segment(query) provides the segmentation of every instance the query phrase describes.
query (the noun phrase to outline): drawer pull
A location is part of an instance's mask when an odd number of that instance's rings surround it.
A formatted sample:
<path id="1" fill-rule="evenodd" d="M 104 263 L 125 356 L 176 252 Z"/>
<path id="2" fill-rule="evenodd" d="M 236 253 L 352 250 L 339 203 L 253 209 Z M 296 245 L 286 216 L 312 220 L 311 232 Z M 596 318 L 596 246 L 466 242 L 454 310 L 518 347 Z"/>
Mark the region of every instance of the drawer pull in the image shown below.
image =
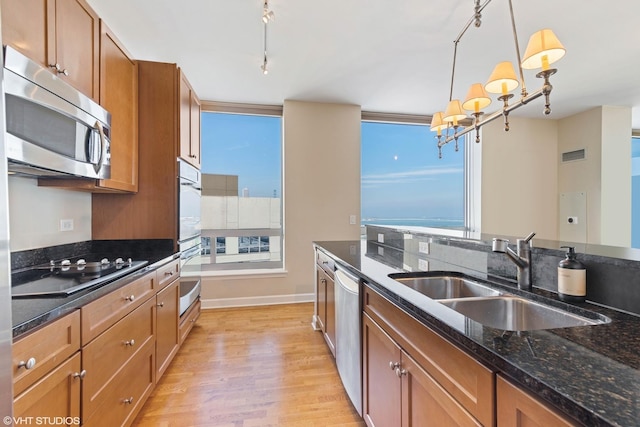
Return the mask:
<path id="1" fill-rule="evenodd" d="M 132 404 L 133 402 L 133 397 L 129 397 L 128 399 L 124 399 L 123 402 L 125 404 Z"/>
<path id="2" fill-rule="evenodd" d="M 166 277 L 167 276 L 172 276 L 174 274 L 173 271 L 168 271 L 164 273 Z"/>
<path id="3" fill-rule="evenodd" d="M 133 302 L 135 298 L 135 295 L 131 295 L 129 296 L 128 296 L 124 298 L 126 301 Z"/>
<path id="4" fill-rule="evenodd" d="M 23 367 L 28 370 L 32 369 L 36 364 L 37 363 L 35 358 L 31 357 L 33 358 L 29 358 L 25 363 L 25 361 L 21 361 L 19 362 L 17 367 L 19 368 L 23 368 Z"/>
<path id="5" fill-rule="evenodd" d="M 135 345 L 135 341 L 136 340 L 132 339 L 128 341 L 125 341 L 124 344 L 126 346 L 133 346 Z"/>
<path id="6" fill-rule="evenodd" d="M 164 307 L 164 302 L 160 302 L 162 303 L 158 303 L 157 306 L 157 307 L 162 308 Z"/>
<path id="7" fill-rule="evenodd" d="M 86 370 L 82 370 L 81 372 L 77 372 L 73 374 L 73 378 L 79 378 L 81 380 L 85 378 L 86 374 Z"/>

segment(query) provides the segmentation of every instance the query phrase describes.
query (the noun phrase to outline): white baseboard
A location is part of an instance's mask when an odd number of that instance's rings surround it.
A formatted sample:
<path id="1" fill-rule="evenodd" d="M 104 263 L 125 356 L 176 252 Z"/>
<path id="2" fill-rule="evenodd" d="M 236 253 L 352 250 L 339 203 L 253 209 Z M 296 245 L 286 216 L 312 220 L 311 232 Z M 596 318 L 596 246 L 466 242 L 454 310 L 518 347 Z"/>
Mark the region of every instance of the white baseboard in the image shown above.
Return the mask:
<path id="1" fill-rule="evenodd" d="M 201 299 L 202 309 L 210 309 L 232 307 L 261 306 L 262 305 L 288 304 L 293 303 L 314 302 L 315 298 L 315 293 L 309 293 L 307 294 L 277 295 L 271 296 L 244 297 L 238 298 L 212 299 Z"/>

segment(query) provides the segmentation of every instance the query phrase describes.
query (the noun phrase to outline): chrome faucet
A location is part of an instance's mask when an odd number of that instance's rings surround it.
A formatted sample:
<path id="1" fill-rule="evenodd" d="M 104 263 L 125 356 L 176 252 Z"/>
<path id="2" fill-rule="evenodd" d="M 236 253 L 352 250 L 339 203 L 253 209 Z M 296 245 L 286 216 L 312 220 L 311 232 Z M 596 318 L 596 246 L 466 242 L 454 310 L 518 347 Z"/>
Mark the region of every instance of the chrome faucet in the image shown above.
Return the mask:
<path id="1" fill-rule="evenodd" d="M 507 239 L 495 238 L 493 239 L 492 250 L 499 253 L 504 253 L 517 265 L 517 274 L 518 288 L 526 290 L 531 290 L 532 284 L 532 262 L 530 241 L 535 236 L 535 232 L 531 232 L 525 239 L 517 239 L 517 252 L 514 252 L 508 245 L 509 241 Z"/>

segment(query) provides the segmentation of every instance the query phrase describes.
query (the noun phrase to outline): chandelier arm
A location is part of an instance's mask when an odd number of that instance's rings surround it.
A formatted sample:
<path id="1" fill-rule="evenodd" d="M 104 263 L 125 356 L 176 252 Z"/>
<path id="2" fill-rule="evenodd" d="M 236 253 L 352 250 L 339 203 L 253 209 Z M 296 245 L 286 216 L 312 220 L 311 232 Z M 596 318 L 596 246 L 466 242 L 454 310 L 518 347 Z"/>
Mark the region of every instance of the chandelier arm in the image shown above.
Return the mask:
<path id="1" fill-rule="evenodd" d="M 549 86 L 545 85 L 543 87 L 511 104 L 507 107 L 496 111 L 488 115 L 483 116 L 482 120 L 480 120 L 475 124 L 467 126 L 451 135 L 447 135 L 443 140 L 438 142 L 438 146 L 441 147 L 450 142 L 455 140 L 455 139 L 472 131 L 504 115 L 504 113 L 508 113 L 544 95 L 547 96 L 550 92 Z"/>
<path id="2" fill-rule="evenodd" d="M 451 77 L 450 92 L 449 100 L 450 102 L 453 98 L 452 97 L 454 81 L 455 71 L 457 52 L 457 48 L 459 40 L 455 40 L 457 41 L 454 41 L 454 49 L 452 67 Z"/>
<path id="3" fill-rule="evenodd" d="M 520 52 L 518 39 L 513 9 L 512 0 L 509 0 L 509 8 L 511 20 L 513 37 L 514 39 L 515 48 L 517 57 L 517 61 L 520 77 L 522 87 L 521 92 L 522 96 L 525 97 L 527 96 L 527 91 L 524 76 L 522 65 L 521 54 Z"/>

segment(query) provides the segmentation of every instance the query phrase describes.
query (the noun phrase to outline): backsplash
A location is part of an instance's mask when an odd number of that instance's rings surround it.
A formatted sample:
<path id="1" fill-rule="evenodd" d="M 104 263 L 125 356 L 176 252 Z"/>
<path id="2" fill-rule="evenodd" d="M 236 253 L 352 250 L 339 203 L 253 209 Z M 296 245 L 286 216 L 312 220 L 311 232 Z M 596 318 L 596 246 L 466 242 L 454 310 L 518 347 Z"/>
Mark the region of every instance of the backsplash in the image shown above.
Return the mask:
<path id="1" fill-rule="evenodd" d="M 73 191 L 37 186 L 37 179 L 14 176 L 9 176 L 9 211 L 10 233 L 10 248 L 11 252 L 91 240 L 91 194 Z M 73 221 L 73 231 L 60 231 L 60 219 L 69 219 Z"/>
<path id="2" fill-rule="evenodd" d="M 491 245 L 479 240 L 468 240 L 461 238 L 452 238 L 440 235 L 375 226 L 367 226 L 367 255 L 386 264 L 409 271 L 428 271 L 449 270 L 458 271 L 484 278 L 496 278 L 516 284 L 517 269 L 505 254 L 495 253 L 491 250 Z M 636 314 L 640 314 L 640 261 L 578 253 L 578 259 L 587 267 L 587 300 Z M 535 238 L 532 246 L 533 286 L 557 293 L 557 265 L 565 256 L 565 250 L 559 249 L 535 248 Z M 379 242 L 381 234 L 383 242 Z"/>

